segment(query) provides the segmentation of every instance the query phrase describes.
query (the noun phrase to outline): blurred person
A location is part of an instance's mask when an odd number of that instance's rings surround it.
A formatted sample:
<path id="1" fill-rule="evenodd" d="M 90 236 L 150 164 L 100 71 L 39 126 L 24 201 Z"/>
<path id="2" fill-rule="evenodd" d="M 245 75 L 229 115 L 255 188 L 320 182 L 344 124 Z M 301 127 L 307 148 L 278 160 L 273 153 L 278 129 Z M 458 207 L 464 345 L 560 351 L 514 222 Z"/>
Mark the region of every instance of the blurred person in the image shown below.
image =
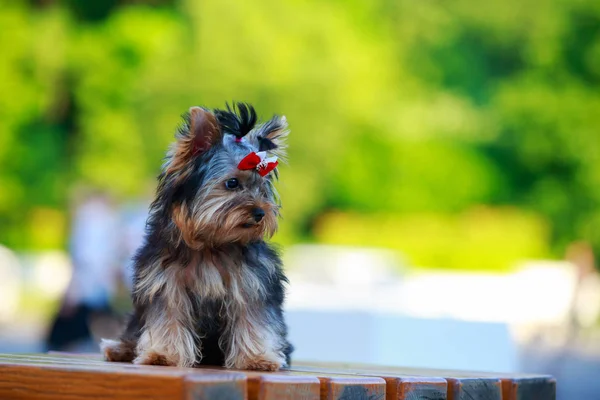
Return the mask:
<path id="1" fill-rule="evenodd" d="M 572 264 L 576 271 L 576 281 L 568 317 L 568 327 L 570 340 L 576 336 L 582 328 L 589 326 L 597 322 L 600 311 L 600 300 L 598 290 L 600 287 L 600 277 L 598 273 L 596 260 L 592 246 L 586 242 L 574 242 L 567 249 L 565 259 Z"/>
<path id="2" fill-rule="evenodd" d="M 123 283 L 128 291 L 131 291 L 133 282 L 133 257 L 138 248 L 142 245 L 144 236 L 150 203 L 151 193 L 146 198 L 142 198 L 136 201 L 132 201 L 127 203 L 121 208 L 120 213 L 121 230 L 120 253 L 122 269 L 121 273 Z"/>
<path id="3" fill-rule="evenodd" d="M 63 299 L 61 307 L 51 326 L 46 342 L 47 350 L 74 350 L 93 349 L 95 345 L 93 342 L 91 325 L 93 318 L 102 318 L 106 323 L 96 325 L 105 325 L 114 315 L 110 302 L 115 293 L 121 273 L 119 254 L 120 239 L 118 214 L 108 196 L 101 193 L 92 193 L 84 198 L 76 207 L 74 212 L 70 237 L 70 252 L 73 267 L 72 278 Z"/>

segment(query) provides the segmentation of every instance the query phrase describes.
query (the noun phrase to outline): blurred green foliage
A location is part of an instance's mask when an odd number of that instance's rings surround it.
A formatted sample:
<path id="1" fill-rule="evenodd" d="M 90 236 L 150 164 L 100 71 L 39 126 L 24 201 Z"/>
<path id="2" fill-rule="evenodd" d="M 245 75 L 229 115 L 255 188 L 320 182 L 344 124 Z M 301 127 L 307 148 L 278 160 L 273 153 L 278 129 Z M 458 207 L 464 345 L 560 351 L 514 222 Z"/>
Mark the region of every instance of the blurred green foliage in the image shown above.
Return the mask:
<path id="1" fill-rule="evenodd" d="M 339 244 L 360 246 L 365 243 L 378 247 L 396 250 L 409 256 L 412 265 L 435 267 L 453 267 L 465 270 L 482 270 L 505 271 L 515 267 L 515 261 L 523 261 L 523 257 L 540 258 L 548 256 L 547 226 L 541 218 L 517 209 L 477 207 L 464 212 L 450 215 L 435 213 L 417 213 L 406 216 L 394 216 L 374 214 L 365 215 L 355 214 L 329 213 L 321 217 L 315 225 L 314 234 L 320 242 L 328 244 Z M 362 229 L 354 228 L 359 223 Z"/>
<path id="2" fill-rule="evenodd" d="M 588 240 L 600 251 L 600 1 L 589 0 L 424 1 L 405 0 L 257 1 L 101 1 L 3 0 L 0 23 L 0 242 L 19 249 L 64 246 L 70 195 L 78 184 L 103 189 L 122 199 L 146 194 L 182 112 L 197 104 L 221 108 L 228 99 L 252 102 L 262 115 L 286 114 L 291 126 L 289 165 L 281 168 L 285 220 L 277 240 L 283 243 L 307 240 L 392 247 L 403 250 L 417 263 L 456 267 L 481 264 L 500 265 L 518 258 L 557 255 L 570 240 Z M 482 220 L 473 219 L 478 205 L 489 206 Z"/>

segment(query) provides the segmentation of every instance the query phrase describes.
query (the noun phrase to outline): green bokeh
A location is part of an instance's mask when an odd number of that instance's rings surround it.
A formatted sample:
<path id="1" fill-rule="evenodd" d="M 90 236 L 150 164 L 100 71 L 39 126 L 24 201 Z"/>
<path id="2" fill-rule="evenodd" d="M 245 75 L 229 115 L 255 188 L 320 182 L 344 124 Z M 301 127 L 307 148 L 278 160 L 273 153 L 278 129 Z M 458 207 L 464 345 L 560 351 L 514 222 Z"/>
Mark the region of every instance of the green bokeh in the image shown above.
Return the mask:
<path id="1" fill-rule="evenodd" d="M 492 1 L 484 3 L 464 0 L 448 3 L 428 1 L 191 1 L 10 1 L 3 2 L 0 22 L 0 243 L 19 249 L 65 247 L 69 204 L 74 188 L 81 186 L 103 189 L 122 201 L 145 193 L 155 176 L 180 115 L 193 104 L 222 107 L 227 100 L 251 101 L 264 117 L 285 113 L 291 126 L 289 165 L 281 168 L 285 220 L 276 240 L 284 244 L 309 241 L 389 247 L 404 252 L 417 264 L 462 268 L 501 268 L 521 258 L 559 256 L 570 241 L 588 240 L 600 251 L 600 2 L 590 0 Z M 385 220 L 386 230 L 373 229 Z"/>

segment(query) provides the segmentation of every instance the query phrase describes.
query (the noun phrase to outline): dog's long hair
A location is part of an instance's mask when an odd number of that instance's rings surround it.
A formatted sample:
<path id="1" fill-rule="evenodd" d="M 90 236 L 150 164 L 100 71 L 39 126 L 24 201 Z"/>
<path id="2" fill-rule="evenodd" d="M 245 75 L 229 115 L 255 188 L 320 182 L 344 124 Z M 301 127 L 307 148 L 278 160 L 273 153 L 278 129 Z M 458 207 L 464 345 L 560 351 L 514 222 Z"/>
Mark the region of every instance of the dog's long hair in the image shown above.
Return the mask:
<path id="1" fill-rule="evenodd" d="M 236 107 L 213 111 L 193 106 L 186 115 L 159 175 L 156 197 L 150 208 L 145 241 L 135 257 L 133 298 L 134 312 L 125 331 L 118 340 L 103 340 L 102 347 L 107 360 L 151 364 L 186 366 L 202 364 L 223 365 L 230 368 L 275 370 L 289 364 L 292 348 L 286 338 L 287 330 L 282 313 L 285 278 L 277 251 L 265 241 L 276 232 L 280 206 L 274 182 L 278 175 L 277 168 L 263 177 L 256 169 L 238 169 L 239 162 L 251 153 L 284 157 L 287 126 L 285 118 L 276 116 L 264 123 L 258 123 L 254 107 L 239 102 Z"/>

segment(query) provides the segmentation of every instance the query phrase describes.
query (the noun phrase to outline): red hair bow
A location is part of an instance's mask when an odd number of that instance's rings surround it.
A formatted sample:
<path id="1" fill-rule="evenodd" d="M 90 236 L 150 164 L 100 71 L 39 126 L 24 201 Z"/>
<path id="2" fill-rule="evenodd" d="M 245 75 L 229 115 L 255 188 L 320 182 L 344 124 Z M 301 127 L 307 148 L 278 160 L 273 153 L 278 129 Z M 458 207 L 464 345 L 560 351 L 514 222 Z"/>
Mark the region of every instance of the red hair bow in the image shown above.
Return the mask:
<path id="1" fill-rule="evenodd" d="M 278 164 L 277 157 L 266 158 L 266 151 L 261 152 L 252 152 L 242 159 L 238 165 L 238 170 L 250 170 L 254 169 L 263 177 L 276 168 Z"/>

